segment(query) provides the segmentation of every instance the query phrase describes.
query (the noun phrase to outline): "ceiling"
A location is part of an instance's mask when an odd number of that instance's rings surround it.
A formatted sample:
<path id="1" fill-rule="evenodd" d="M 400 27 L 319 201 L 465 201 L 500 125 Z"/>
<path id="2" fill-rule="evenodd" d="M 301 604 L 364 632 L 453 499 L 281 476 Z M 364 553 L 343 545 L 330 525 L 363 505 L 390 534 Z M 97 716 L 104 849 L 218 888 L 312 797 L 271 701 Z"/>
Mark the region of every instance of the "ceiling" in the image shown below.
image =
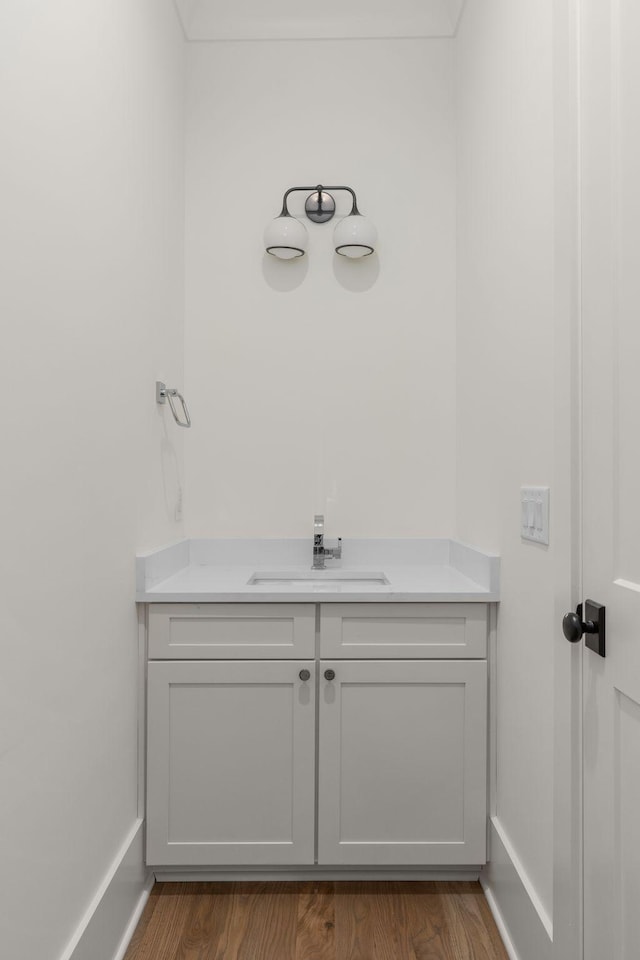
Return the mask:
<path id="1" fill-rule="evenodd" d="M 448 37 L 455 34 L 465 0 L 323 0 L 313 3 L 308 0 L 226 0 L 174 0 L 188 40 L 347 39 L 353 38 Z"/>

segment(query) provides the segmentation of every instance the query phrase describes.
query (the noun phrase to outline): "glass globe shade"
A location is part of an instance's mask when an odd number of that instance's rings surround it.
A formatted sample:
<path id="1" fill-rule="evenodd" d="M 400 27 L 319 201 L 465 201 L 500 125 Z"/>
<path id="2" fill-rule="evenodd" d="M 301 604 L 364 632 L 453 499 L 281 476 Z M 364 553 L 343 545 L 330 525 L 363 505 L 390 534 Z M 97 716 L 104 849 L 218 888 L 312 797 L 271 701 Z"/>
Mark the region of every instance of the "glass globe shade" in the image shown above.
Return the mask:
<path id="1" fill-rule="evenodd" d="M 266 252 L 281 259 L 288 260 L 303 256 L 307 249 L 308 243 L 308 234 L 304 224 L 290 216 L 280 216 L 271 221 L 266 227 L 264 235 L 264 241 Z"/>
<path id="2" fill-rule="evenodd" d="M 359 214 L 355 214 L 346 217 L 337 224 L 334 233 L 334 246 L 337 254 L 353 259 L 356 259 L 371 255 L 374 251 L 377 243 L 377 232 L 375 227 L 369 219 Z"/>

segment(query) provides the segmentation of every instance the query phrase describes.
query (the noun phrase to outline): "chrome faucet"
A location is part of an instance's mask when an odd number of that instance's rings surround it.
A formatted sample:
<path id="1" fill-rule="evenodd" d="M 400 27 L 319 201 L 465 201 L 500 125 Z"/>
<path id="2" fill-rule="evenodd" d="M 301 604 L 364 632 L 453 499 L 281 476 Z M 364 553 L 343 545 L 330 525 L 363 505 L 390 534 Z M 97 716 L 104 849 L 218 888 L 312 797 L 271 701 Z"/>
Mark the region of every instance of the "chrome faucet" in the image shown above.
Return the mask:
<path id="1" fill-rule="evenodd" d="M 324 515 L 314 515 L 313 561 L 312 569 L 321 570 L 325 569 L 325 563 L 326 559 L 341 559 L 342 538 L 338 538 L 338 546 L 334 548 L 325 548 L 324 543 Z"/>

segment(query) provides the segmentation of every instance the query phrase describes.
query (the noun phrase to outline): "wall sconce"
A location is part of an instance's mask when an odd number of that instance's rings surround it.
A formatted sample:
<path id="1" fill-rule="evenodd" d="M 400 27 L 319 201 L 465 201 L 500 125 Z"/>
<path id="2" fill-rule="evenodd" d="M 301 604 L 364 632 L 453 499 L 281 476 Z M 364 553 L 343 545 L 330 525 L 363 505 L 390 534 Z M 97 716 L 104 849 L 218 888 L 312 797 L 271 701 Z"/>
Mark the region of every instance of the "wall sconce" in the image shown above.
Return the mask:
<path id="1" fill-rule="evenodd" d="M 306 228 L 302 222 L 291 216 L 287 206 L 287 199 L 292 192 L 303 192 L 312 191 L 305 201 L 305 211 L 307 218 L 316 223 L 323 223 L 332 219 L 335 213 L 335 201 L 330 191 L 346 191 L 352 195 L 352 211 L 338 223 L 334 231 L 334 246 L 337 254 L 356 260 L 374 253 L 377 237 L 375 226 L 359 212 L 354 190 L 346 186 L 335 186 L 325 187 L 319 185 L 315 187 L 292 187 L 285 192 L 281 214 L 267 225 L 264 236 L 266 252 L 281 259 L 288 260 L 302 257 L 307 250 L 308 236 Z"/>

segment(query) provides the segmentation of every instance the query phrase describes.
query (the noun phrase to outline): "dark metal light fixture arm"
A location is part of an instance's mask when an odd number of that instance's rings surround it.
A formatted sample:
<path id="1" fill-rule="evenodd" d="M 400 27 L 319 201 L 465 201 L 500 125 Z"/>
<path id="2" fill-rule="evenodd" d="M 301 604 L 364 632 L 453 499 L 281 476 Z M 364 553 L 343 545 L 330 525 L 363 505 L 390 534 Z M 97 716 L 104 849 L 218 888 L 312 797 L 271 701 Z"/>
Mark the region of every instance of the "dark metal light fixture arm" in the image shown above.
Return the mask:
<path id="1" fill-rule="evenodd" d="M 351 215 L 359 215 L 355 191 L 351 188 L 347 186 L 334 186 L 316 185 L 314 186 L 301 186 L 289 188 L 284 194 L 282 211 L 280 216 L 290 216 L 287 205 L 287 200 L 290 194 L 294 192 L 311 192 L 321 195 L 323 191 L 331 192 L 334 191 L 341 191 L 348 192 L 351 196 L 353 201 L 352 206 Z"/>

